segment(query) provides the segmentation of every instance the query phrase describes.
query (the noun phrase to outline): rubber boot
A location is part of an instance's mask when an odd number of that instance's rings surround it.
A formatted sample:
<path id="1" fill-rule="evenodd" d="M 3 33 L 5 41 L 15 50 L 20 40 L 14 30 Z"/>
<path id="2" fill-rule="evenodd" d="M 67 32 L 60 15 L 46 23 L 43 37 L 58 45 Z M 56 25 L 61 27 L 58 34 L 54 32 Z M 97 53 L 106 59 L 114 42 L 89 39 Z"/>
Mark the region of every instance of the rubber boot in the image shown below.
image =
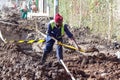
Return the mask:
<path id="1" fill-rule="evenodd" d="M 42 56 L 41 61 L 41 65 L 43 65 L 46 61 L 47 58 L 47 54 L 45 52 Z"/>

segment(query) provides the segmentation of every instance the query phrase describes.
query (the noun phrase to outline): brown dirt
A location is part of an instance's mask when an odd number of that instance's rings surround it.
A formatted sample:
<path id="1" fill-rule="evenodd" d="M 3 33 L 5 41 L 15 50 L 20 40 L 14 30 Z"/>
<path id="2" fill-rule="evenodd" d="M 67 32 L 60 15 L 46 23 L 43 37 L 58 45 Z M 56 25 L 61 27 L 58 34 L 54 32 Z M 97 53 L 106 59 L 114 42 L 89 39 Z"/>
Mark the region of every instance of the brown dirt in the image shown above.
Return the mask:
<path id="1" fill-rule="evenodd" d="M 77 41 L 80 46 L 84 46 L 88 48 L 89 49 L 94 46 L 94 50 L 95 49 L 99 50 L 99 52 L 95 52 L 91 50 L 90 49 L 91 53 L 85 53 L 89 55 L 85 56 L 81 55 L 82 53 L 66 49 L 64 49 L 64 60 L 63 60 L 68 68 L 75 78 L 77 80 L 120 80 L 120 61 L 114 54 L 118 49 L 114 49 L 115 46 L 111 43 L 106 40 L 105 39 L 95 35 L 91 34 L 90 29 L 86 27 L 81 27 L 83 28 L 71 28 L 72 33 L 75 34 L 75 37 Z M 46 63 L 43 65 L 40 64 L 40 60 L 42 55 L 42 51 L 38 54 L 32 51 L 31 46 L 33 44 L 18 44 L 14 42 L 9 42 L 5 44 L 1 41 L 0 48 L 0 80 L 71 80 L 70 76 L 67 73 L 63 67 L 57 60 L 54 54 L 56 53 L 54 52 L 52 52 L 48 58 Z M 34 25 L 34 22 L 26 21 L 17 21 L 19 22 L 19 26 L 13 26 L 2 24 L 1 24 L 0 28 L 2 31 L 7 30 L 7 26 L 9 28 L 8 31 L 11 35 L 4 35 L 9 39 L 13 38 L 17 40 L 19 39 L 23 39 L 18 35 L 24 36 L 24 34 L 28 35 L 27 34 L 31 32 L 34 32 L 34 28 L 32 31 L 31 28 L 28 26 L 30 25 Z M 45 31 L 45 24 L 43 24 L 44 26 L 39 26 L 39 27 L 41 31 L 43 30 Z M 29 49 L 23 48 L 26 47 L 29 46 Z M 64 42 L 68 44 L 68 41 L 66 41 Z M 28 25 L 25 23 L 31 23 Z M 67 40 L 66 36 L 65 39 Z M 18 38 L 16 37 L 17 35 L 18 37 Z M 25 39 L 25 38 L 26 37 L 22 38 Z M 23 34 L 20 33 L 25 33 Z M 15 34 L 14 32 L 15 30 Z"/>

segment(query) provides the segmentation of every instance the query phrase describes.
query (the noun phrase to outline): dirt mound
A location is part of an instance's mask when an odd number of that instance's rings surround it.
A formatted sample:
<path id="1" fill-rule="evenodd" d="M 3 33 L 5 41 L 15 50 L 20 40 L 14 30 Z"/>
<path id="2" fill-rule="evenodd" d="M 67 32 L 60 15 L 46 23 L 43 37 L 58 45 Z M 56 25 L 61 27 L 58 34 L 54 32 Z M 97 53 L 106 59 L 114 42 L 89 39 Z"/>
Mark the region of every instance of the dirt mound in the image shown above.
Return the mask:
<path id="1" fill-rule="evenodd" d="M 120 62 L 119 62 L 120 60 L 118 59 L 114 56 L 106 55 L 102 53 L 100 53 L 100 54 L 92 56 L 82 57 L 84 56 L 79 56 L 79 57 L 77 56 L 72 59 L 69 59 L 65 60 L 66 63 L 69 69 L 76 78 L 77 79 L 88 79 L 86 80 L 92 79 L 102 80 L 101 79 L 107 80 L 111 79 L 115 80 L 119 80 L 120 75 L 118 75 L 120 72 L 119 68 L 120 66 Z"/>
<path id="2" fill-rule="evenodd" d="M 1 71 L 0 76 L 1 74 L 1 79 L 8 79 L 6 80 L 14 79 L 18 79 L 16 80 L 22 79 L 31 80 L 29 79 L 36 80 L 61 80 L 66 79 L 64 80 L 68 80 L 72 79 L 70 77 L 64 69 L 62 65 L 58 62 L 57 63 L 56 58 L 53 57 L 55 56 L 51 56 L 49 57 L 47 62 L 43 65 L 40 64 L 40 60 L 42 55 L 40 52 L 39 55 L 38 55 L 34 53 L 28 53 L 23 51 L 22 47 L 15 43 L 9 43 L 5 44 L 1 44 L 0 49 L 0 65 Z M 109 80 L 107 79 L 119 80 L 120 74 L 119 76 L 120 70 L 119 72 L 120 65 L 120 61 L 116 57 L 109 54 L 101 53 L 91 56 L 82 56 L 79 54 L 75 52 L 71 52 L 71 54 L 69 53 L 64 53 L 64 60 L 66 65 L 75 78 L 79 80 L 83 79 L 87 79 L 87 80 L 91 79 L 95 79 L 99 80 L 102 79 Z"/>
<path id="3" fill-rule="evenodd" d="M 112 43 L 108 43 L 107 40 L 103 39 L 99 36 L 93 35 L 88 27 L 83 27 L 79 28 L 71 28 L 71 30 L 74 35 L 76 39 L 78 44 L 86 47 L 89 49 L 90 53 L 85 53 L 90 55 L 85 56 L 81 55 L 82 53 L 72 50 L 64 49 L 64 60 L 63 60 L 73 76 L 78 80 L 91 80 L 95 79 L 100 80 L 119 80 L 120 78 L 120 61 L 114 54 L 115 51 L 112 49 L 106 47 L 105 45 L 107 44 L 111 44 Z M 33 80 L 71 80 L 70 76 L 67 73 L 61 63 L 57 62 L 57 60 L 55 54 L 54 56 L 55 52 L 52 52 L 48 58 L 46 63 L 43 65 L 40 64 L 42 53 L 40 52 L 36 54 L 31 48 L 32 44 L 27 44 L 25 43 L 19 44 L 15 42 L 11 42 L 9 40 L 7 44 L 1 43 L 0 46 L 0 79 L 7 80 Z M 9 24 L 0 23 L 1 25 L 0 30 L 2 30 L 2 34 L 3 32 L 6 39 L 8 40 L 17 39 L 15 40 L 23 39 L 25 40 L 28 34 L 31 33 L 32 38 L 35 39 L 35 35 L 37 35 L 35 32 L 36 23 L 32 21 L 27 20 L 21 21 L 23 20 L 19 21 L 18 22 L 18 26 Z M 45 33 L 46 29 L 44 20 L 43 19 L 43 23 L 39 23 L 39 20 L 37 20 L 38 28 L 41 31 Z M 69 44 L 67 40 L 69 39 L 67 37 L 63 37 L 65 38 L 64 44 L 65 43 Z M 10 23 L 12 23 L 9 21 L 5 21 Z M 94 50 L 98 52 L 96 52 L 92 51 Z M 28 47 L 28 48 L 25 47 L 29 46 Z M 102 50 L 103 52 L 103 53 L 101 52 Z"/>
<path id="4" fill-rule="evenodd" d="M 31 80 L 29 79 L 36 80 L 61 80 L 66 79 L 64 80 L 68 80 L 72 79 L 70 77 L 64 69 L 62 65 L 58 62 L 56 60 L 53 56 L 49 57 L 49 61 L 48 61 L 43 65 L 40 64 L 41 55 L 43 54 L 38 55 L 33 53 L 26 53 L 22 52 L 21 48 L 17 45 L 14 43 L 9 43 L 2 45 L 1 43 L 0 52 L 0 68 L 1 70 L 0 77 L 1 75 L 0 79 L 5 79 L 9 80 L 14 79 L 21 80 L 19 79 Z M 120 65 L 119 58 L 118 60 L 115 56 L 107 55 L 100 53 L 96 55 L 91 56 L 87 56 L 85 57 L 75 53 L 74 54 L 70 54 L 66 53 L 68 54 L 64 54 L 65 60 L 64 58 L 65 63 L 70 71 L 76 79 L 80 80 L 81 79 L 87 79 L 87 80 L 91 79 L 95 79 L 99 80 L 102 79 L 109 80 L 107 79 L 119 80 L 120 75 L 119 74 L 120 72 L 119 67 L 120 69 Z"/>
<path id="5" fill-rule="evenodd" d="M 17 19 L 17 17 L 13 17 L 17 15 L 13 14 L 15 15 L 11 17 L 11 16 L 8 18 L 0 21 L 0 29 L 4 38 L 8 41 L 11 40 L 26 40 L 29 34 L 30 34 L 34 35 L 32 37 L 32 39 L 39 38 L 41 36 L 37 31 L 37 30 L 42 32 L 45 33 L 46 33 L 46 24 L 49 20 L 49 18 L 45 17 L 39 19 L 38 17 L 38 19 L 30 20 L 25 20 Z"/>
<path id="6" fill-rule="evenodd" d="M 35 80 L 43 80 L 47 79 L 52 80 L 50 79 L 55 80 L 62 80 L 64 77 L 64 79 L 68 79 L 71 77 L 69 76 L 68 76 L 60 63 L 56 62 L 48 62 L 43 65 L 40 65 L 40 58 L 42 57 L 33 53 L 26 53 L 22 52 L 21 47 L 17 45 L 14 43 L 8 43 L 6 44 L 1 44 L 0 51 L 0 67 L 1 71 L 0 76 L 1 76 L 0 79 L 6 79 L 8 80 L 13 79 L 17 79 L 17 80 L 21 79 L 30 80 L 30 79 Z"/>

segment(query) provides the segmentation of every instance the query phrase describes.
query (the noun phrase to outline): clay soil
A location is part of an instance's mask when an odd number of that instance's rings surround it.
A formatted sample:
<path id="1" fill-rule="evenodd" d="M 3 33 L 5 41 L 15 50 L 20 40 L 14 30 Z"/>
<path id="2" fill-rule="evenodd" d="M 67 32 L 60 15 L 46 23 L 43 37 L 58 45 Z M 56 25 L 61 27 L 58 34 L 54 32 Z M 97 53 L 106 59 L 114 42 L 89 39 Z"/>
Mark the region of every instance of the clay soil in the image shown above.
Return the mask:
<path id="1" fill-rule="evenodd" d="M 116 47 L 114 44 L 107 40 L 103 38 L 99 35 L 92 34 L 89 28 L 87 27 L 82 27 L 80 28 L 70 28 L 76 39 L 78 44 L 84 48 L 89 49 L 93 48 L 94 47 L 95 49 L 88 53 L 85 53 L 86 56 L 83 56 L 82 53 L 64 48 L 64 54 L 63 52 L 64 57 L 63 62 L 64 60 L 65 64 L 68 68 L 71 73 L 75 78 L 77 80 L 120 80 L 120 60 L 118 59 L 117 58 L 115 54 L 118 50 L 119 52 L 119 47 Z M 67 73 L 62 65 L 58 62 L 55 54 L 55 50 L 49 54 L 49 55 L 45 64 L 41 65 L 40 62 L 43 52 L 35 53 L 37 52 L 32 51 L 31 44 L 17 44 L 16 42 L 12 42 L 4 43 L 1 41 L 0 48 L 0 80 L 72 80 L 70 76 Z M 21 39 L 25 39 L 25 38 L 28 33 L 35 32 L 30 27 L 35 25 L 33 21 L 20 20 L 22 21 L 18 21 L 18 26 L 16 26 L 0 23 L 1 24 L 0 29 L 5 32 L 3 32 L 5 36 L 8 40 L 11 40 L 12 38 L 17 40 Z M 42 32 L 45 32 L 46 27 L 42 25 L 46 25 L 45 24 L 41 24 L 43 27 L 40 26 L 40 23 L 39 25 L 40 31 L 45 30 Z M 69 40 L 65 37 L 64 43 L 69 44 Z M 23 49 L 23 47 L 26 47 L 29 46 L 29 48 Z M 6 30 L 10 33 L 6 33 L 5 31 Z M 12 23 L 15 24 L 17 23 Z M 29 26 L 28 24 L 29 22 Z"/>

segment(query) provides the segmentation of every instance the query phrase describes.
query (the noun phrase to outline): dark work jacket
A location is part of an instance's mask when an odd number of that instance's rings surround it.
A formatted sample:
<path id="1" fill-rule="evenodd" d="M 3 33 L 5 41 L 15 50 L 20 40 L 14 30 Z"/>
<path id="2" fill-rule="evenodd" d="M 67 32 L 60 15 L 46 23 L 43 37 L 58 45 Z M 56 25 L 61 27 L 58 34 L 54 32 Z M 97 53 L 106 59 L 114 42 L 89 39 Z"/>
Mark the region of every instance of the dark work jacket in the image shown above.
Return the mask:
<path id="1" fill-rule="evenodd" d="M 62 39 L 61 35 L 62 37 L 61 32 L 61 28 L 59 27 L 54 27 L 53 30 L 50 23 L 48 24 L 47 35 L 46 42 L 50 41 L 52 38 L 50 37 L 53 37 L 59 41 L 63 40 Z M 64 31 L 70 39 L 71 38 L 73 37 L 73 34 L 69 31 L 68 26 L 67 24 L 64 24 Z"/>

